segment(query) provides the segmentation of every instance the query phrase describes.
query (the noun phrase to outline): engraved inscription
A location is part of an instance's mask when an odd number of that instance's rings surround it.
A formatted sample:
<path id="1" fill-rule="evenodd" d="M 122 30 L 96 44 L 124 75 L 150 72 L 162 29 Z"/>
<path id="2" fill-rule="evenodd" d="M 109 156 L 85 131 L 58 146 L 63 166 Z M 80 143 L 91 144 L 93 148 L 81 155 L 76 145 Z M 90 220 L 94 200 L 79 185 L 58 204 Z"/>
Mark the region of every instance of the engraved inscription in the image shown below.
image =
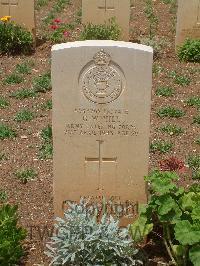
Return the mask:
<path id="1" fill-rule="evenodd" d="M 76 122 L 66 123 L 65 128 L 65 135 L 70 136 L 78 136 L 76 135 L 85 136 L 138 136 L 139 133 L 135 121 L 128 121 L 128 110 L 112 109 L 109 110 L 105 109 L 80 108 L 76 108 L 74 111 L 76 115 Z"/>
<path id="2" fill-rule="evenodd" d="M 109 103 L 117 99 L 121 94 L 125 86 L 125 78 L 122 72 L 119 67 L 112 63 L 110 55 L 106 53 L 102 48 L 99 52 L 94 55 L 93 60 L 89 67 L 87 67 L 83 70 L 79 80 L 80 86 L 82 90 L 85 97 L 90 101 L 97 104 L 104 104 Z"/>

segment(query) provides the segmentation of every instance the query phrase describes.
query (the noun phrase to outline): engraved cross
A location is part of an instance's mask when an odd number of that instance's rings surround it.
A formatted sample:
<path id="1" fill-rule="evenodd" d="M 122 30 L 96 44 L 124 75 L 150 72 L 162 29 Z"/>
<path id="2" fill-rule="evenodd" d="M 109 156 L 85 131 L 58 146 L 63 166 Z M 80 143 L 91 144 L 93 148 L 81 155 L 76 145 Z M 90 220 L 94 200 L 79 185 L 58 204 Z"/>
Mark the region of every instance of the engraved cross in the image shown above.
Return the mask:
<path id="1" fill-rule="evenodd" d="M 102 167 L 104 163 L 116 163 L 117 161 L 117 157 L 102 157 L 102 144 L 105 142 L 102 140 L 97 140 L 98 144 L 98 156 L 97 158 L 93 157 L 85 157 L 85 162 L 98 162 L 98 191 L 103 191 L 102 176 Z"/>
<path id="2" fill-rule="evenodd" d="M 101 4 L 99 4 L 98 8 L 105 11 L 105 12 L 109 10 L 114 10 L 114 4 L 109 3 L 112 1 L 113 2 L 112 0 L 101 0 Z"/>
<path id="3" fill-rule="evenodd" d="M 18 0 L 1 0 L 1 5 L 6 6 L 8 6 L 8 11 L 9 9 L 8 15 L 11 15 L 11 10 L 12 6 L 17 6 L 18 4 Z"/>

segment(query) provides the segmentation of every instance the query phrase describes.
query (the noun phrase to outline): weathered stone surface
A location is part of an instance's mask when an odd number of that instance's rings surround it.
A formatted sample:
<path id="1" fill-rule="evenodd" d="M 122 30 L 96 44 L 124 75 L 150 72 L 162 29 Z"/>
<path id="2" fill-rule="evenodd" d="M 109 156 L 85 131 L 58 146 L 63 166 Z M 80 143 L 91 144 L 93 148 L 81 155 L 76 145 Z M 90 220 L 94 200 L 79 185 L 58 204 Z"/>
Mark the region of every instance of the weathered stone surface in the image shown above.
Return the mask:
<path id="1" fill-rule="evenodd" d="M 11 20 L 18 24 L 23 26 L 33 33 L 34 37 L 35 35 L 35 17 L 34 4 L 34 0 L 0 0 L 0 17 L 7 16 L 11 16 Z"/>
<path id="2" fill-rule="evenodd" d="M 133 206 L 138 202 L 142 203 L 146 202 L 145 183 L 143 178 L 148 172 L 149 146 L 150 116 L 152 72 L 152 48 L 142 45 L 123 42 L 105 41 L 86 41 L 55 45 L 52 49 L 52 67 L 53 103 L 54 177 L 54 206 L 56 215 L 61 215 L 64 200 L 78 201 L 82 197 L 90 197 L 95 201 L 105 197 L 125 206 Z M 127 216 L 125 209 L 121 216 Z"/>
<path id="3" fill-rule="evenodd" d="M 82 20 L 83 24 L 91 23 L 96 24 L 103 24 L 111 18 L 115 16 L 116 20 L 122 31 L 121 34 L 121 40 L 128 41 L 129 41 L 129 34 L 130 12 L 130 0 L 82 0 Z"/>
<path id="4" fill-rule="evenodd" d="M 200 0 L 178 0 L 178 9 L 177 18 L 176 39 L 176 47 L 180 46 L 187 39 L 185 38 L 199 39 L 200 37 Z"/>

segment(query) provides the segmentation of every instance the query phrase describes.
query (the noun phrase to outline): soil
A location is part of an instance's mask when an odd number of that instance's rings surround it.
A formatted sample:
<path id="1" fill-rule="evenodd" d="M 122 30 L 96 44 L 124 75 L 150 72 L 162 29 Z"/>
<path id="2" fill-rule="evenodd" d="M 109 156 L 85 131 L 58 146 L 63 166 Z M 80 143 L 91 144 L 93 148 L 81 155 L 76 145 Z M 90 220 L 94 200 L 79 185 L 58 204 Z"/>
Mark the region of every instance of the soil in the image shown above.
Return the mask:
<path id="1" fill-rule="evenodd" d="M 41 105 L 51 98 L 51 91 L 44 93 L 40 93 L 35 97 L 21 100 L 11 97 L 10 94 L 22 88 L 31 88 L 33 79 L 50 70 L 51 47 L 52 43 L 45 39 L 45 35 L 51 32 L 50 24 L 44 25 L 43 20 L 48 14 L 56 0 L 50 0 L 49 4 L 36 11 L 37 33 L 37 44 L 35 52 L 31 55 L 27 56 L 0 56 L 0 79 L 4 79 L 9 74 L 13 72 L 17 64 L 31 59 L 34 63 L 31 74 L 24 75 L 25 80 L 23 83 L 15 85 L 5 85 L 2 83 L 0 89 L 0 95 L 9 100 L 10 104 L 8 108 L 1 109 L 0 121 L 9 125 L 17 131 L 17 137 L 13 139 L 6 139 L 1 142 L 0 152 L 6 154 L 7 158 L 0 161 L 1 170 L 0 181 L 0 188 L 6 191 L 8 195 L 8 202 L 12 204 L 18 204 L 18 208 L 20 220 L 20 224 L 28 229 L 28 236 L 25 243 L 27 250 L 27 255 L 21 265 L 49 265 L 49 261 L 44 254 L 44 249 L 48 236 L 51 232 L 53 223 L 52 180 L 53 176 L 52 165 L 52 159 L 44 160 L 39 159 L 38 155 L 42 140 L 40 136 L 41 130 L 49 124 L 51 124 L 51 111 L 41 109 Z M 160 73 L 153 73 L 152 103 L 151 120 L 151 137 L 150 141 L 157 140 L 164 140 L 171 141 L 174 145 L 172 150 L 164 155 L 158 152 L 150 153 L 149 162 L 149 169 L 158 168 L 160 160 L 174 156 L 185 162 L 186 166 L 186 170 L 179 180 L 180 185 L 186 186 L 194 182 L 191 176 L 191 172 L 187 166 L 187 159 L 189 154 L 200 154 L 200 146 L 195 142 L 200 136 L 200 130 L 199 125 L 192 123 L 193 117 L 198 114 L 197 108 L 187 106 L 184 101 L 192 96 L 200 96 L 200 82 L 199 78 L 200 68 L 199 64 L 189 63 L 180 63 L 175 53 L 175 22 L 176 10 L 173 9 L 171 4 L 166 4 L 159 0 L 153 0 L 155 13 L 158 18 L 158 26 L 155 32 L 156 36 L 159 41 L 163 40 L 164 44 L 157 57 L 154 61 L 154 69 L 160 69 Z M 131 7 L 131 20 L 130 31 L 131 35 L 130 40 L 133 41 L 142 42 L 142 38 L 147 38 L 149 33 L 149 23 L 144 12 L 145 4 L 145 0 L 133 0 Z M 144 248 L 151 261 L 151 265 L 159 265 L 159 261 L 167 263 L 168 259 L 163 249 L 159 248 L 159 244 L 148 242 Z M 78 12 L 81 8 L 81 0 L 71 0 L 72 4 L 66 7 L 57 17 L 70 23 L 74 21 Z M 187 113 L 181 118 L 159 118 L 156 114 L 159 107 L 172 106 L 185 111 Z M 32 168 L 36 170 L 38 174 L 37 178 L 24 184 L 17 178 L 14 173 L 23 168 Z M 170 136 L 158 130 L 159 127 L 168 123 L 175 124 L 185 129 L 185 133 L 178 136 Z M 19 123 L 13 119 L 16 113 L 24 107 L 28 108 L 34 112 L 35 117 L 32 121 Z M 186 75 L 191 79 L 191 83 L 186 86 L 181 86 L 175 83 L 173 79 L 169 77 L 169 71 L 175 71 L 180 75 Z M 172 97 L 164 97 L 156 96 L 155 91 L 160 86 L 170 86 L 175 89 L 175 95 Z M 82 26 L 78 25 L 71 33 L 65 41 L 72 41 L 77 39 Z"/>

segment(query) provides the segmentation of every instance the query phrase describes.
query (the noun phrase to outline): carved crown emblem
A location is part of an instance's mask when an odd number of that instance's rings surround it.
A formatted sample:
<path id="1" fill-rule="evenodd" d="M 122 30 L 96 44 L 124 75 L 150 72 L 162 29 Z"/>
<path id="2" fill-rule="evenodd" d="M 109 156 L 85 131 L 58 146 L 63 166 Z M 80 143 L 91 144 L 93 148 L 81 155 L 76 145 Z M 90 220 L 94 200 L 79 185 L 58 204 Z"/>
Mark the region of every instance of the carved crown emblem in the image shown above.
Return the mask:
<path id="1" fill-rule="evenodd" d="M 111 59 L 110 55 L 106 53 L 102 48 L 101 50 L 94 55 L 93 59 L 96 65 L 102 66 L 103 65 L 108 65 L 110 63 Z"/>

